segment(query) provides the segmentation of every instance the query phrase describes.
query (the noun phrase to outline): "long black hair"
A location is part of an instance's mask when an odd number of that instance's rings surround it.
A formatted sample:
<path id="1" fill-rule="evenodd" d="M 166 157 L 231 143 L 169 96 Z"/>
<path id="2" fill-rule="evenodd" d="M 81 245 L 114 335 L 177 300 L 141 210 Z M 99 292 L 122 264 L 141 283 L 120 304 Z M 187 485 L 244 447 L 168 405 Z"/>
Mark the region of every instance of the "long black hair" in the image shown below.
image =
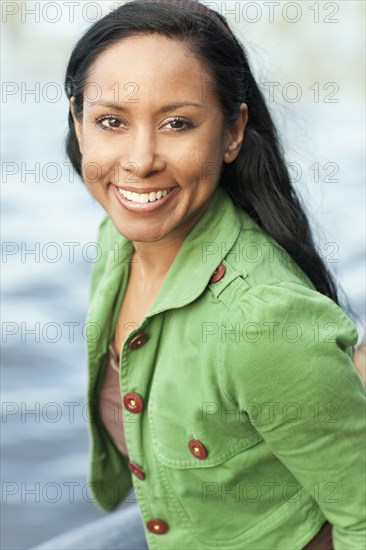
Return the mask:
<path id="1" fill-rule="evenodd" d="M 292 184 L 277 132 L 263 96 L 252 74 L 245 49 L 234 35 L 222 15 L 193 0 L 136 0 L 122 5 L 93 24 L 77 43 L 72 52 L 67 68 L 65 80 L 65 90 L 69 99 L 73 95 L 75 115 L 80 118 L 83 108 L 83 96 L 89 70 L 98 55 L 112 44 L 139 33 L 158 33 L 181 42 L 199 59 L 208 71 L 212 79 L 211 85 L 223 108 L 225 127 L 229 127 L 239 116 L 241 102 L 247 103 L 249 116 L 243 143 L 236 160 L 230 164 L 223 163 L 220 182 L 236 205 L 246 211 L 289 255 L 300 267 L 312 282 L 316 290 L 330 298 L 339 306 L 338 292 L 336 283 L 316 249 L 307 217 Z M 77 173 L 81 176 L 81 157 L 76 137 L 73 119 L 69 111 L 69 130 L 66 140 L 66 152 Z"/>

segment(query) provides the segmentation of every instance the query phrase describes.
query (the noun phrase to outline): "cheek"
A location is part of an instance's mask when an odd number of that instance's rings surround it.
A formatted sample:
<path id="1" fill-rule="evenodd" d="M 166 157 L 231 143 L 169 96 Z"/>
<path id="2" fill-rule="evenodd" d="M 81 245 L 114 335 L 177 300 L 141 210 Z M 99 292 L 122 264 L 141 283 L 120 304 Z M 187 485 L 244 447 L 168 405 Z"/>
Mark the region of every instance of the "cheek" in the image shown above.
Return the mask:
<path id="1" fill-rule="evenodd" d="M 170 142 L 161 142 L 161 150 L 167 161 L 169 163 L 194 174 L 207 172 L 207 165 L 211 165 L 211 171 L 215 168 L 219 173 L 223 159 L 224 151 L 224 141 L 222 133 L 218 129 L 216 125 L 205 123 L 200 127 L 196 128 L 192 133 L 188 132 Z"/>
<path id="2" fill-rule="evenodd" d="M 85 183 L 92 184 L 103 179 L 110 170 L 113 165 L 113 156 L 110 149 L 107 147 L 103 147 L 100 140 L 96 140 L 84 139 L 84 153 L 82 156 L 82 172 Z"/>
<path id="3" fill-rule="evenodd" d="M 209 142 L 207 141 L 197 146 L 194 150 L 190 150 L 182 165 L 185 169 L 187 175 L 190 174 L 193 181 L 202 181 L 208 184 L 216 182 L 221 173 L 223 155 L 220 144 L 217 142 Z"/>
<path id="4" fill-rule="evenodd" d="M 108 145 L 108 142 L 94 134 L 94 132 L 90 134 L 87 131 L 83 136 L 83 145 L 84 153 L 83 155 L 85 163 L 94 161 L 96 162 L 103 163 L 109 159 L 111 155 L 111 149 Z"/>
<path id="5" fill-rule="evenodd" d="M 84 181 L 86 185 L 94 195 L 97 188 L 98 181 L 99 183 L 103 176 L 101 167 L 99 163 L 95 161 L 88 161 L 87 159 L 83 159 L 82 168 L 82 176 Z"/>
<path id="6" fill-rule="evenodd" d="M 164 137 L 157 146 L 166 162 L 166 170 L 188 184 L 196 184 L 203 181 L 209 186 L 217 182 L 220 176 L 223 157 L 223 143 L 219 136 L 213 140 L 207 128 L 203 134 L 197 135 L 180 140 L 165 141 Z M 97 183 L 104 181 L 118 179 L 121 163 L 129 158 L 123 152 L 128 150 L 128 142 L 118 143 L 118 140 L 111 140 L 110 136 L 101 135 L 95 132 L 84 132 L 83 137 L 84 153 L 82 157 L 82 172 L 84 181 L 94 195 L 98 194 L 98 188 Z"/>

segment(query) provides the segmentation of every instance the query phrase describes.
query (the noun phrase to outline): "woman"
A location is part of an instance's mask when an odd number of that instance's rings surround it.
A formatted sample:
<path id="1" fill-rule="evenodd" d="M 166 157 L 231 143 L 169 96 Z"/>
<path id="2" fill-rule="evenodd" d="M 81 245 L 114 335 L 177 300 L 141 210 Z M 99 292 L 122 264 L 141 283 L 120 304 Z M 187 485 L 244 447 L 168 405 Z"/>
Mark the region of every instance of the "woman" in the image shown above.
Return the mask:
<path id="1" fill-rule="evenodd" d="M 106 211 L 98 236 L 100 257 L 93 268 L 87 326 L 91 453 L 90 481 L 97 506 L 104 510 L 114 510 L 134 488 L 138 503 L 90 527 L 37 548 L 124 548 L 327 549 L 362 548 L 365 539 L 363 479 L 364 387 L 352 360 L 358 330 L 340 308 L 335 283 L 315 249 L 308 221 L 293 189 L 271 117 L 249 67 L 245 52 L 221 15 L 193 1 L 136 1 L 124 4 L 92 26 L 74 47 L 66 72 L 66 91 L 70 101 L 68 156 L 89 190 Z"/>

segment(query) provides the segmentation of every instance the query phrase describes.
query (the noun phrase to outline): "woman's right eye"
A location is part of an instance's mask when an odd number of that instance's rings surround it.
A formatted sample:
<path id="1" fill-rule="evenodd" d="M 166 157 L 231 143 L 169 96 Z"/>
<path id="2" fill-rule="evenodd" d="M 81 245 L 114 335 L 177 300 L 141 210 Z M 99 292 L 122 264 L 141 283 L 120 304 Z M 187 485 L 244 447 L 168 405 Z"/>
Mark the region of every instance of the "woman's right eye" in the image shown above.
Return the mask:
<path id="1" fill-rule="evenodd" d="M 119 129 L 121 124 L 122 124 L 122 121 L 116 117 L 112 115 L 103 115 L 103 116 L 96 119 L 95 124 L 97 127 L 103 130 L 112 131 L 116 129 Z"/>

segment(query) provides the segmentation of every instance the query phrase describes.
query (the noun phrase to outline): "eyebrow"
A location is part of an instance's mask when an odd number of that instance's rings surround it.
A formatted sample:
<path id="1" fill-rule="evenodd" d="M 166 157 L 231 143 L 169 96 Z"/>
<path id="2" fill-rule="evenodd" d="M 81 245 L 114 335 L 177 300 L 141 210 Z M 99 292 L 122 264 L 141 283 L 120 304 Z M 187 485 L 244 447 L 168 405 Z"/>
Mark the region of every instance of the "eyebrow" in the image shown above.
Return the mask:
<path id="1" fill-rule="evenodd" d="M 158 110 L 158 114 L 169 112 L 185 106 L 191 106 L 203 109 L 204 105 L 197 103 L 189 101 L 184 102 L 177 102 L 163 106 Z M 98 103 L 98 102 L 94 105 L 114 109 L 123 112 L 128 111 L 128 108 L 119 104 L 111 102 L 104 102 Z"/>

